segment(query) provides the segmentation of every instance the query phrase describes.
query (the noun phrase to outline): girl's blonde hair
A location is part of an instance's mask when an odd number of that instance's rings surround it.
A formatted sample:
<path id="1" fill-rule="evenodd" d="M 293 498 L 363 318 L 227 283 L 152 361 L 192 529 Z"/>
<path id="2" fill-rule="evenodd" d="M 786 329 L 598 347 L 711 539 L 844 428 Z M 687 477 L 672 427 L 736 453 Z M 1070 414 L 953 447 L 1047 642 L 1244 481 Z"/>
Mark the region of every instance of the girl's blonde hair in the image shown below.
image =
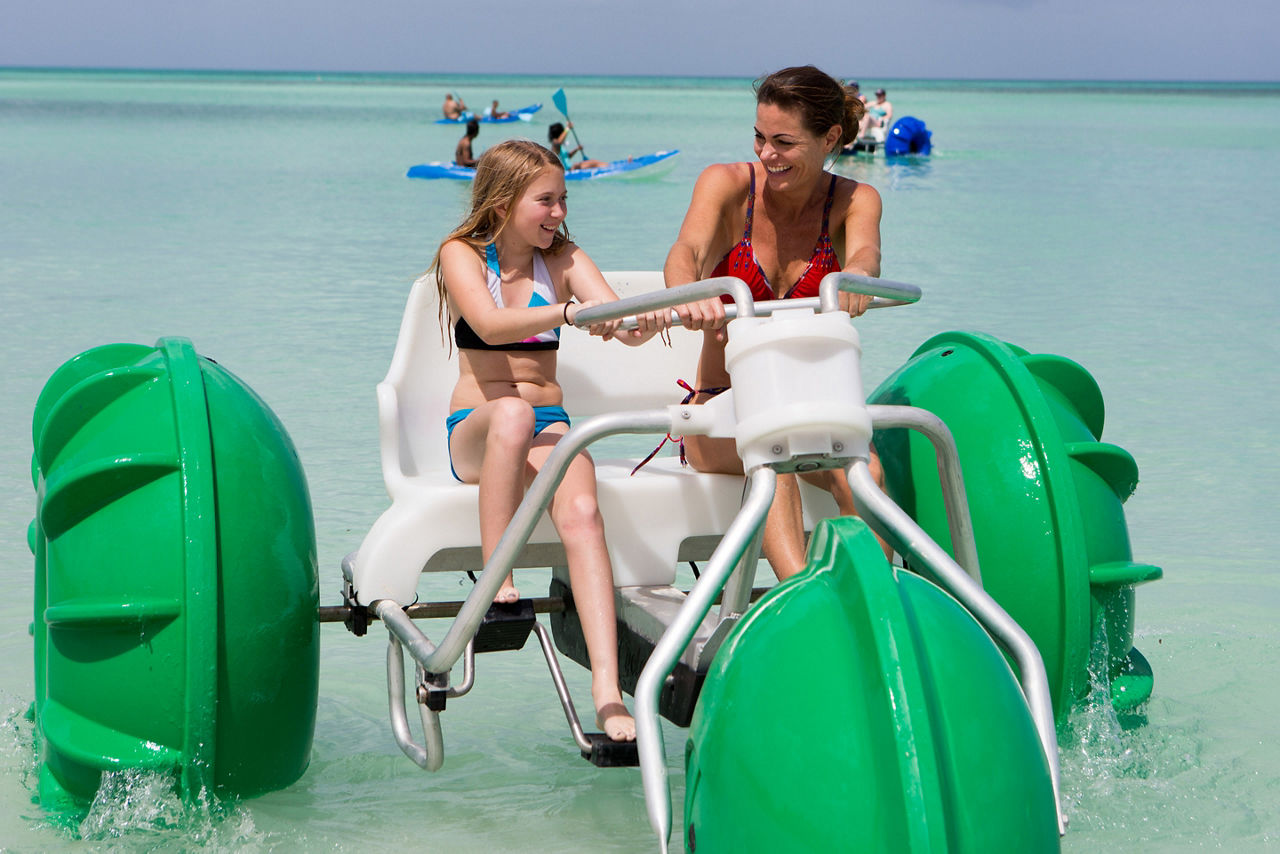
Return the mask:
<path id="1" fill-rule="evenodd" d="M 443 271 L 440 262 L 440 250 L 451 240 L 460 240 L 471 246 L 480 258 L 484 260 L 486 247 L 497 239 L 513 215 L 516 202 L 544 169 L 551 168 L 563 171 L 563 166 L 557 156 L 541 145 L 526 139 L 511 139 L 498 144 L 486 150 L 478 160 L 472 190 L 470 211 L 464 219 L 441 243 L 427 273 L 435 272 L 439 303 L 439 318 L 443 332 L 448 327 L 448 300 Z M 562 251 L 572 240 L 563 221 L 546 253 L 555 255 Z"/>

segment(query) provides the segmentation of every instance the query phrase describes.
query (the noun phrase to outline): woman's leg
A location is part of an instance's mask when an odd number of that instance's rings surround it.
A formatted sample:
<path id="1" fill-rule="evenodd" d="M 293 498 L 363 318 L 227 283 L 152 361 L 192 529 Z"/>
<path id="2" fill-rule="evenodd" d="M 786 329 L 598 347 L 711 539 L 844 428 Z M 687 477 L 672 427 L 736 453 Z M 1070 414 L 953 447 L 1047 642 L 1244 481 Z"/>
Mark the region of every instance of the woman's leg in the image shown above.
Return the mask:
<path id="1" fill-rule="evenodd" d="M 831 494 L 836 502 L 840 516 L 856 516 L 850 487 L 844 471 L 839 469 L 829 469 L 800 475 L 804 480 L 825 490 Z M 877 452 L 873 445 L 870 449 L 869 468 L 876 485 L 883 491 L 884 487 L 884 472 Z M 892 561 L 894 551 L 877 533 L 877 539 L 888 560 Z"/>
<path id="2" fill-rule="evenodd" d="M 528 462 L 535 421 L 533 407 L 518 397 L 502 397 L 479 406 L 454 428 L 450 441 L 450 452 L 454 469 L 463 482 L 479 484 L 479 517 L 483 560 L 487 562 L 524 496 L 527 482 L 530 477 Z M 510 603 L 520 598 L 510 573 L 495 598 L 495 602 Z"/>
<path id="3" fill-rule="evenodd" d="M 549 513 L 564 546 L 575 604 L 582 626 L 590 663 L 593 701 L 599 725 L 612 740 L 629 741 L 635 739 L 635 722 L 623 703 L 619 681 L 613 573 L 605 541 L 604 523 L 598 507 L 595 468 L 588 455 L 580 454 L 570 465 L 553 498 Z M 539 434 L 534 441 L 528 460 L 534 469 L 540 469 L 567 425 L 556 424 Z"/>

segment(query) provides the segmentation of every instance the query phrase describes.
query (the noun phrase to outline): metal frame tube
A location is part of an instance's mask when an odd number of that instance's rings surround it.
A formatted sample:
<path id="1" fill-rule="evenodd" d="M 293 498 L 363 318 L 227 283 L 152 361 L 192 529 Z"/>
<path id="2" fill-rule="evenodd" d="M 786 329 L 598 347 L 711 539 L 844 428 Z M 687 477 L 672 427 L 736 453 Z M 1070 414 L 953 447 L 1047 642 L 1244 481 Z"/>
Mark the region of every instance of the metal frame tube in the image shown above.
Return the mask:
<path id="1" fill-rule="evenodd" d="M 820 312 L 839 311 L 838 292 L 843 291 L 885 298 L 893 301 L 894 305 L 915 303 L 920 300 L 922 293 L 921 289 L 915 285 L 837 271 L 825 275 L 819 285 L 819 296 Z"/>
<path id="2" fill-rule="evenodd" d="M 540 623 L 535 621 L 533 628 L 549 669 L 555 689 L 559 698 L 573 737 L 580 750 L 585 754 L 590 754 L 591 744 L 585 734 L 554 651 L 554 646 L 548 632 Z"/>
<path id="3" fill-rule="evenodd" d="M 846 470 L 856 507 L 864 520 L 904 554 L 911 558 L 913 568 L 927 569 L 938 583 L 959 601 L 978 621 L 996 642 L 1010 654 L 1019 669 L 1020 685 L 1042 745 L 1050 772 L 1060 834 L 1065 832 L 1065 820 L 1061 805 L 1059 761 L 1055 726 L 1047 674 L 1041 657 L 1034 643 L 1021 627 L 968 574 L 877 486 L 865 461 L 855 460 Z"/>
<path id="4" fill-rule="evenodd" d="M 411 654 L 428 672 L 442 673 L 452 668 L 477 630 L 505 578 L 552 498 L 569 464 L 586 446 L 599 439 L 618 433 L 666 433 L 677 429 L 667 409 L 626 413 L 599 415 L 573 426 L 555 446 L 543 467 L 533 481 L 454 621 L 438 646 L 433 646 L 405 614 L 400 605 L 390 600 L 381 600 L 373 605 L 377 614 L 405 644 Z"/>
<path id="5" fill-rule="evenodd" d="M 404 694 L 404 662 L 401 644 L 395 635 L 391 633 L 389 640 L 387 662 L 389 711 L 394 738 L 404 753 L 417 765 L 427 771 L 436 771 L 442 766 L 444 756 L 442 735 L 438 714 L 419 703 L 420 715 L 424 732 L 424 744 L 420 745 L 413 741 L 408 722 Z"/>
<path id="6" fill-rule="evenodd" d="M 744 552 L 737 566 L 725 584 L 717 619 L 721 621 L 731 616 L 744 614 L 750 602 L 758 563 L 761 555 L 763 532 L 763 526 Z"/>
<path id="7" fill-rule="evenodd" d="M 761 465 L 749 473 L 747 494 L 739 513 L 732 522 L 676 616 L 655 646 L 638 681 L 634 692 L 638 748 L 644 793 L 651 826 L 659 838 L 662 852 L 668 851 L 672 824 L 670 795 L 667 779 L 664 744 L 658 716 L 658 704 L 663 684 L 711 607 L 729 575 L 756 538 L 772 503 L 776 487 L 776 471 Z"/>
<path id="8" fill-rule="evenodd" d="M 583 328 L 596 323 L 683 304 L 703 299 L 729 294 L 733 297 L 738 317 L 755 316 L 756 310 L 749 286 L 740 278 L 729 276 L 722 276 L 625 298 L 580 310 L 575 314 L 574 325 Z"/>
<path id="9" fill-rule="evenodd" d="M 932 441 L 937 461 L 949 531 L 956 562 L 977 582 L 981 584 L 981 575 L 972 522 L 958 452 L 952 434 L 943 420 L 933 413 L 917 407 L 893 405 L 868 405 L 874 429 L 906 428 L 916 430 Z"/>

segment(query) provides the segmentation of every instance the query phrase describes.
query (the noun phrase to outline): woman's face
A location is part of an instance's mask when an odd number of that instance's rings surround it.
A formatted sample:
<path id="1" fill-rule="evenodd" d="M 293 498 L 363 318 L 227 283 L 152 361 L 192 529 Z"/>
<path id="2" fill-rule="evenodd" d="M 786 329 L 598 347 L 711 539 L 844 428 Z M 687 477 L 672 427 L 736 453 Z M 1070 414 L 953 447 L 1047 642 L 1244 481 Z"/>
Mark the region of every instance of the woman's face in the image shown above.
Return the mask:
<path id="1" fill-rule="evenodd" d="M 812 181 L 822 173 L 825 161 L 838 142 L 841 130 L 837 124 L 820 137 L 813 135 L 805 126 L 799 111 L 761 102 L 757 107 L 755 130 L 755 153 L 766 170 L 768 182 L 779 189 L 792 186 L 801 186 L 807 180 Z"/>
<path id="2" fill-rule="evenodd" d="M 543 249 L 550 248 L 555 235 L 567 216 L 567 197 L 563 170 L 548 166 L 542 169 L 517 201 L 507 228 L 513 236 L 532 246 Z"/>

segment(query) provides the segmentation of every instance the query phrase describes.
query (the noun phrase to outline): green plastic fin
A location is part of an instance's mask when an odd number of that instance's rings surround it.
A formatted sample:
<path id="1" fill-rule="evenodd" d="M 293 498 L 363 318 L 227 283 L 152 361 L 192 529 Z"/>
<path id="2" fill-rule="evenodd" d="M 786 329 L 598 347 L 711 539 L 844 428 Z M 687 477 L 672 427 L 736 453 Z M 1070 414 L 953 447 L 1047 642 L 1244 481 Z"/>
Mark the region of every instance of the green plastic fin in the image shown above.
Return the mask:
<path id="1" fill-rule="evenodd" d="M 87 350 L 60 366 L 46 383 L 37 400 L 33 416 L 33 441 L 38 447 L 41 434 L 50 409 L 65 393 L 85 379 L 103 371 L 134 363 L 154 352 L 153 348 L 137 344 L 121 343 L 106 345 Z"/>
<path id="2" fill-rule="evenodd" d="M 1090 567 L 1089 578 L 1091 587 L 1100 587 L 1115 588 L 1135 585 L 1161 579 L 1164 575 L 1161 567 L 1129 561 L 1117 561 L 1097 565 Z"/>
<path id="3" fill-rule="evenodd" d="M 39 464 L 42 471 L 48 471 L 56 457 L 76 435 L 82 431 L 86 422 L 90 422 L 107 407 L 143 384 L 161 377 L 163 372 L 156 367 L 129 366 L 94 374 L 69 389 L 48 408 L 36 446 L 40 449 Z"/>
<path id="4" fill-rule="evenodd" d="M 1154 681 L 1152 668 L 1147 660 L 1135 647 L 1130 649 L 1123 671 L 1111 681 L 1110 697 L 1113 708 L 1120 712 L 1131 711 L 1149 699 L 1153 690 Z"/>
<path id="5" fill-rule="evenodd" d="M 1119 500 L 1124 503 L 1133 493 L 1138 483 L 1138 471 L 1136 462 L 1126 450 L 1115 445 L 1099 442 L 1071 442 L 1064 445 L 1067 454 L 1089 468 L 1105 481 Z"/>
<path id="6" fill-rule="evenodd" d="M 48 540 L 54 540 L 68 529 L 128 494 L 176 471 L 177 462 L 166 454 L 149 454 L 115 459 L 98 460 L 67 472 L 59 472 L 50 477 L 40 516 L 40 524 Z"/>
<path id="7" fill-rule="evenodd" d="M 1023 356 L 1022 362 L 1033 376 L 1057 389 L 1071 404 L 1094 437 L 1099 439 L 1102 435 L 1105 417 L 1105 406 L 1102 394 L 1094 378 L 1079 364 L 1065 357 L 1049 354 Z"/>

